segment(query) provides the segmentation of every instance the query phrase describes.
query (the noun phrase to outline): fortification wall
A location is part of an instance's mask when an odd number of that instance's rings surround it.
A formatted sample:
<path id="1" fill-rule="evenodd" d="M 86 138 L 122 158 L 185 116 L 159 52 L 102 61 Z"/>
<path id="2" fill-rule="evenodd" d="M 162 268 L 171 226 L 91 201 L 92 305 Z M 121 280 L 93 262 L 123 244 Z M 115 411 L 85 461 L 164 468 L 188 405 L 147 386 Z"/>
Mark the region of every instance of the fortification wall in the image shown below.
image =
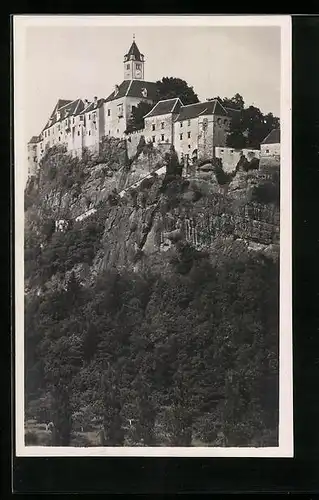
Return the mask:
<path id="1" fill-rule="evenodd" d="M 229 172 L 233 171 L 236 167 L 237 164 L 240 159 L 241 155 L 244 155 L 249 162 L 254 158 L 260 158 L 260 150 L 252 149 L 236 149 L 228 147 L 215 147 L 215 156 L 221 159 L 223 164 L 224 171 Z"/>

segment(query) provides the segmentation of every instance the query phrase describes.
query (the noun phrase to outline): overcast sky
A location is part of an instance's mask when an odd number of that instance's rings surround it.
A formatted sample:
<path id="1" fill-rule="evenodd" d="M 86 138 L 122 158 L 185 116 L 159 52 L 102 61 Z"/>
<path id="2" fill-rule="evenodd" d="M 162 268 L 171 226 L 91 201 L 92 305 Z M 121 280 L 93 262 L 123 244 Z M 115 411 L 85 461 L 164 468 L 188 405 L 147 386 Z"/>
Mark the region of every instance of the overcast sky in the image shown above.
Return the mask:
<path id="1" fill-rule="evenodd" d="M 223 97 L 231 97 L 237 92 L 243 96 L 247 105 L 253 104 L 265 112 L 272 112 L 279 117 L 280 111 L 280 28 L 276 27 L 121 27 L 110 27 L 28 27 L 26 41 L 25 108 L 27 112 L 26 130 L 28 137 L 39 134 L 59 98 L 72 100 L 80 97 L 92 100 L 94 96 L 107 97 L 112 91 L 115 84 L 123 81 L 123 57 L 131 45 L 133 32 L 140 51 L 145 55 L 145 80 L 155 81 L 165 76 L 174 76 L 184 79 L 193 87 L 200 100 L 219 95 Z"/>

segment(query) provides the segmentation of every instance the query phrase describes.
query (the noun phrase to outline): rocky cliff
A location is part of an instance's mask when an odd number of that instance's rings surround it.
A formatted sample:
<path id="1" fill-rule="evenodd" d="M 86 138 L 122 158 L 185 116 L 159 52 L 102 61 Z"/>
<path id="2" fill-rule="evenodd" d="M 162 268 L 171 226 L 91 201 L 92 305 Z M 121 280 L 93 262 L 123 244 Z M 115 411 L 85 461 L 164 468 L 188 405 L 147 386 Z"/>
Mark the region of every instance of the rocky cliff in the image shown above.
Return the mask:
<path id="1" fill-rule="evenodd" d="M 81 159 L 71 157 L 61 148 L 54 148 L 48 151 L 43 160 L 37 176 L 31 179 L 27 185 L 25 201 L 26 217 L 26 251 L 35 253 L 39 258 L 45 252 L 49 242 L 58 246 L 62 240 L 68 241 L 70 232 L 80 239 L 83 232 L 99 227 L 91 261 L 81 262 L 78 258 L 73 267 L 86 267 L 86 277 L 108 267 L 127 267 L 136 270 L 152 265 L 164 266 L 172 259 L 176 259 L 184 246 L 189 245 L 197 251 L 206 251 L 215 259 L 232 252 L 260 251 L 277 259 L 279 246 L 279 182 L 278 170 L 239 170 L 222 183 L 217 179 L 213 168 L 193 168 L 191 173 L 185 178 L 173 151 L 157 148 L 141 142 L 134 157 L 128 159 L 125 141 L 110 138 L 103 141 L 101 152 L 97 155 L 84 154 Z"/>
<path id="2" fill-rule="evenodd" d="M 26 443 L 83 446 L 136 446 L 278 446 L 278 304 L 279 194 L 278 170 L 244 167 L 227 173 L 212 159 L 185 168 L 179 164 L 175 152 L 140 143 L 135 155 L 129 158 L 124 140 L 105 139 L 99 154 L 73 158 L 59 147 L 46 152 L 37 176 L 29 181 L 25 195 L 25 329 Z M 53 421 L 53 435 L 41 437 L 38 426 Z"/>

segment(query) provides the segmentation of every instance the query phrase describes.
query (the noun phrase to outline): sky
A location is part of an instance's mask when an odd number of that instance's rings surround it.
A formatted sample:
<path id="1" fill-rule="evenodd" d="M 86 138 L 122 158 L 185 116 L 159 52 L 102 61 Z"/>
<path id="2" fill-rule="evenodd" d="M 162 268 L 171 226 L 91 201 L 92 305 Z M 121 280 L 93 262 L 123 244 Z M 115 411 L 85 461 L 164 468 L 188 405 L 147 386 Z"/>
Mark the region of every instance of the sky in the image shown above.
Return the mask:
<path id="1" fill-rule="evenodd" d="M 174 27 L 154 26 L 150 27 L 78 26 L 65 27 L 61 26 L 33 26 L 26 29 L 24 101 L 27 119 L 26 128 L 27 136 L 38 135 L 44 126 L 58 99 L 68 99 L 73 100 L 77 98 L 92 100 L 94 96 L 106 97 L 113 91 L 114 85 L 123 82 L 123 57 L 131 45 L 134 32 L 136 43 L 145 57 L 145 81 L 156 81 L 165 76 L 172 76 L 184 79 L 193 87 L 201 101 L 218 95 L 222 97 L 231 97 L 238 92 L 244 97 L 246 105 L 252 104 L 260 108 L 264 113 L 270 112 L 280 117 L 280 28 L 275 26 L 259 27 L 247 27 L 185 26 Z"/>

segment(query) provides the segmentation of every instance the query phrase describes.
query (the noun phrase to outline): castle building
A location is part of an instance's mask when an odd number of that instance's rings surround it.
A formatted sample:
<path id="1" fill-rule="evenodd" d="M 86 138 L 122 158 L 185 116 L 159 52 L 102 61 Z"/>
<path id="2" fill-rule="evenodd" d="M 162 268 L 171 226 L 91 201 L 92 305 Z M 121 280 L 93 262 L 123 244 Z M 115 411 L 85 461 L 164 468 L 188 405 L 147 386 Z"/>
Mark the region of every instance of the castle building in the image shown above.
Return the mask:
<path id="1" fill-rule="evenodd" d="M 71 100 L 59 99 L 39 136 L 33 136 L 28 144 L 28 176 L 34 175 L 46 149 L 56 145 L 64 145 L 72 155 L 81 156 L 85 147 L 92 152 L 98 152 L 102 138 L 108 136 L 130 140 L 130 151 L 132 155 L 141 135 L 145 140 L 156 144 L 166 144 L 173 145 L 180 159 L 202 158 L 214 156 L 216 147 L 224 147 L 234 110 L 226 108 L 216 99 L 185 106 L 179 97 L 158 101 L 156 83 L 145 80 L 145 59 L 133 39 L 130 49 L 124 57 L 124 80 L 115 86 L 113 92 L 106 98 L 82 99 Z M 144 129 L 131 134 L 126 133 L 132 110 L 141 102 L 155 105 L 144 117 Z"/>
<path id="2" fill-rule="evenodd" d="M 116 84 L 113 92 L 106 98 L 105 105 L 105 135 L 117 137 L 123 137 L 134 106 L 136 107 L 141 101 L 152 104 L 156 99 L 156 83 L 150 82 L 144 80 L 144 66 L 145 62 L 143 53 L 141 54 L 134 40 L 128 52 L 124 57 L 124 79 L 120 84 Z"/>

